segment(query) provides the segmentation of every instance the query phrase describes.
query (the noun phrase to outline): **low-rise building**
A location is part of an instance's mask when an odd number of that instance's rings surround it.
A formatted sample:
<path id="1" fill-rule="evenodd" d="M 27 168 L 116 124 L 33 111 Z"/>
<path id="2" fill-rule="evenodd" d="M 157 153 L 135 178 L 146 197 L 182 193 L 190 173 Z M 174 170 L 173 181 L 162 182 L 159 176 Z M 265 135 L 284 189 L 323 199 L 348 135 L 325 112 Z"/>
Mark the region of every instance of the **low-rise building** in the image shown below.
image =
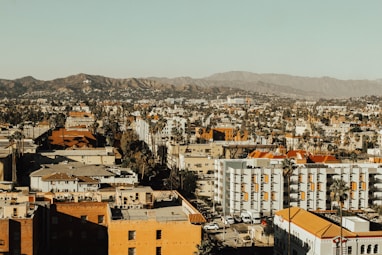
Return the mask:
<path id="1" fill-rule="evenodd" d="M 200 223 L 206 222 L 204 217 L 183 198 L 176 192 L 167 192 L 163 191 L 156 194 L 156 199 L 162 200 L 155 202 L 154 208 L 150 209 L 126 209 L 112 208 L 108 226 L 109 243 L 108 248 L 109 254 L 127 254 L 131 255 L 136 254 L 187 254 L 191 255 L 196 253 L 197 245 L 201 244 L 202 231 Z"/>
<path id="2" fill-rule="evenodd" d="M 74 161 L 89 165 L 97 165 L 95 164 L 104 165 L 114 165 L 119 154 L 113 147 L 106 147 L 102 148 L 88 148 L 64 150 L 59 150 L 43 151 L 39 152 L 39 159 L 42 163 L 46 162 L 47 163 L 53 162 L 57 163 L 64 160 L 70 161 Z"/>
<path id="3" fill-rule="evenodd" d="M 0 254 L 25 254 L 27 255 L 40 254 L 41 250 L 41 241 L 39 234 L 41 230 L 40 227 L 41 220 L 39 207 L 30 203 L 29 200 L 29 195 L 25 195 L 20 191 L 16 192 L 6 192 L 0 193 Z"/>
<path id="4" fill-rule="evenodd" d="M 340 219 L 339 217 L 327 212 L 328 219 L 324 217 L 325 215 L 320 216 L 297 207 L 283 210 L 276 212 L 274 219 L 275 230 L 274 255 L 293 254 L 304 254 L 308 255 L 323 254 L 340 254 L 340 245 L 342 242 L 342 254 L 381 254 L 382 244 L 382 231 L 378 230 L 370 231 L 370 222 L 357 216 L 343 217 L 343 228 L 341 232 L 341 228 L 334 218 Z"/>
<path id="5" fill-rule="evenodd" d="M 138 178 L 137 174 L 127 169 L 110 168 L 100 165 L 86 165 L 76 162 L 74 163 L 66 163 L 50 165 L 45 165 L 40 169 L 30 174 L 30 183 L 32 191 L 37 191 L 46 192 L 50 191 L 57 192 L 74 192 L 97 191 L 102 185 L 119 186 L 132 186 L 138 183 Z"/>

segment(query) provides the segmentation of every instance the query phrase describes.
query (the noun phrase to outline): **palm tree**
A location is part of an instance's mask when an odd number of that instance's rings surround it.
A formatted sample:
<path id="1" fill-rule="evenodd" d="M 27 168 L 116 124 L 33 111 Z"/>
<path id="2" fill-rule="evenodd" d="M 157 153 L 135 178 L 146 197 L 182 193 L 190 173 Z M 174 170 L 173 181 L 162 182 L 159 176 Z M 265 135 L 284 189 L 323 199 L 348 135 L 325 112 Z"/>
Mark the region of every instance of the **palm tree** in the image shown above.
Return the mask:
<path id="1" fill-rule="evenodd" d="M 290 208 L 290 179 L 293 173 L 294 169 L 298 168 L 297 167 L 292 159 L 286 158 L 285 158 L 282 163 L 283 175 L 285 177 L 287 177 L 288 197 L 288 255 L 290 255 L 290 251 L 291 249 L 290 245 L 291 245 L 290 226 L 291 217 Z"/>
<path id="2" fill-rule="evenodd" d="M 340 247 L 340 254 L 343 254 L 342 247 L 343 232 L 342 221 L 342 210 L 344 203 L 345 200 L 347 200 L 348 196 L 349 187 L 346 185 L 347 183 L 341 179 L 335 179 L 334 181 L 329 188 L 331 192 L 330 197 L 332 201 L 336 201 L 339 207 L 340 217 L 340 243 L 339 241 Z"/>

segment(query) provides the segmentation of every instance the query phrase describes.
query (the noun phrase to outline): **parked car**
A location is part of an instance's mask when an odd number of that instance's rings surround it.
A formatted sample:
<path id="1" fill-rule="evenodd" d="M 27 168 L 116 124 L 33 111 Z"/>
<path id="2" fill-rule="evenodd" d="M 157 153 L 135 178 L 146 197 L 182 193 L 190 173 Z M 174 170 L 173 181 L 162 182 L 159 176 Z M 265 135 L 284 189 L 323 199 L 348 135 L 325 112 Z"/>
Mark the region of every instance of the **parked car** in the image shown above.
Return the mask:
<path id="1" fill-rule="evenodd" d="M 242 221 L 245 223 L 252 223 L 252 219 L 250 215 L 246 212 L 242 212 L 241 215 Z"/>
<path id="2" fill-rule="evenodd" d="M 216 223 L 209 223 L 203 226 L 204 231 L 205 230 L 217 230 L 219 229 L 219 225 Z"/>
<path id="3" fill-rule="evenodd" d="M 242 222 L 242 219 L 240 215 L 234 214 L 236 215 L 233 215 L 234 220 L 237 224 L 238 223 Z"/>
<path id="4" fill-rule="evenodd" d="M 226 215 L 228 216 L 222 216 L 222 220 L 224 224 L 234 224 L 234 218 L 232 216 Z"/>

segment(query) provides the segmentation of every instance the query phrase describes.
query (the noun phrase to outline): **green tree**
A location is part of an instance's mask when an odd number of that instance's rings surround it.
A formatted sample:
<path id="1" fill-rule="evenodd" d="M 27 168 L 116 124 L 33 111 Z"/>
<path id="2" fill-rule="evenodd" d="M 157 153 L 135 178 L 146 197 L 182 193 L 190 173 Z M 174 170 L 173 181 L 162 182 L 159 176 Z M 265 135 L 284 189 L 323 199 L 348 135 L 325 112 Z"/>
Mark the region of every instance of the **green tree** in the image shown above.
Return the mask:
<path id="1" fill-rule="evenodd" d="M 197 245 L 197 251 L 193 254 L 198 255 L 216 255 L 221 254 L 222 246 L 216 241 L 218 240 L 205 239 L 204 241 L 203 239 L 200 245 Z"/>
<path id="2" fill-rule="evenodd" d="M 341 179 L 335 179 L 334 181 L 329 188 L 330 192 L 330 197 L 332 201 L 336 201 L 339 207 L 340 221 L 340 243 L 339 241 L 340 254 L 343 254 L 343 247 L 342 242 L 343 234 L 342 219 L 343 213 L 342 211 L 344 203 L 348 198 L 349 187 L 348 187 L 346 182 Z"/>
<path id="3" fill-rule="evenodd" d="M 297 167 L 292 159 L 289 159 L 287 158 L 283 160 L 282 165 L 284 179 L 285 177 L 287 178 L 287 182 L 288 192 L 287 191 L 288 197 L 288 255 L 290 255 L 291 242 L 290 227 L 291 214 L 290 209 L 290 181 L 291 177 L 293 174 L 294 169 L 298 168 Z"/>
<path id="4" fill-rule="evenodd" d="M 196 186 L 197 176 L 194 172 L 190 171 L 182 171 L 181 174 L 181 179 L 182 177 L 181 184 L 181 188 L 184 193 L 185 196 L 188 197 L 192 196 L 195 192 Z"/>

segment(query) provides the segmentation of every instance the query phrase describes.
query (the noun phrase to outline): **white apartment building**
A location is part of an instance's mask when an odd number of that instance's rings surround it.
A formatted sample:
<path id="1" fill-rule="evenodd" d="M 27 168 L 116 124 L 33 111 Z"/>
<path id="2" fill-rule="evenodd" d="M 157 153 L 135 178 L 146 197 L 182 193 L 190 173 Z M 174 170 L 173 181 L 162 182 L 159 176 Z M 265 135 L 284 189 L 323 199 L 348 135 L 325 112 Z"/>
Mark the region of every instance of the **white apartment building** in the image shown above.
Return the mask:
<path id="1" fill-rule="evenodd" d="M 148 146 L 151 146 L 151 140 L 149 130 L 149 123 L 145 120 L 140 117 L 137 117 L 135 123 L 135 130 L 139 138 L 139 140 L 141 140 L 148 144 Z M 150 149 L 153 151 L 151 147 Z"/>
<path id="2" fill-rule="evenodd" d="M 273 215 L 275 211 L 279 210 L 287 206 L 288 196 L 288 189 L 287 180 L 283 175 L 283 171 L 281 167 L 281 160 L 255 159 L 218 159 L 215 163 L 215 176 L 214 201 L 222 206 L 224 214 L 231 214 L 245 210 L 253 210 L 261 212 L 265 215 Z M 321 210 L 332 209 L 338 205 L 334 202 L 331 202 L 329 194 L 331 185 L 335 179 L 343 179 L 347 184 L 350 189 L 348 198 L 345 202 L 344 209 L 356 210 L 370 208 L 373 204 L 382 205 L 382 166 L 370 163 L 362 164 L 302 164 L 297 167 L 290 178 L 290 200 L 291 206 L 299 207 L 305 210 Z"/>
<path id="3" fill-rule="evenodd" d="M 222 206 L 223 210 L 223 214 L 230 214 L 239 213 L 244 210 L 261 212 L 265 215 L 271 215 L 275 212 L 283 208 L 283 202 L 284 190 L 282 170 L 280 167 L 275 167 L 276 160 L 272 165 L 269 160 L 245 159 L 220 159 L 215 161 L 215 178 L 214 201 Z"/>
<path id="4" fill-rule="evenodd" d="M 274 238 L 274 255 L 296 254 L 313 255 L 335 255 L 340 254 L 340 244 L 341 230 L 339 224 L 339 217 L 333 214 L 326 214 L 322 216 L 330 217 L 330 220 L 319 216 L 300 208 L 292 207 L 293 208 L 283 210 L 276 212 L 274 219 L 275 229 Z M 343 224 L 342 239 L 342 254 L 352 255 L 365 254 L 382 254 L 382 231 L 370 231 L 370 222 L 362 218 L 355 216 L 343 217 L 342 226 Z M 290 248 L 288 244 L 288 233 L 290 233 Z"/>

